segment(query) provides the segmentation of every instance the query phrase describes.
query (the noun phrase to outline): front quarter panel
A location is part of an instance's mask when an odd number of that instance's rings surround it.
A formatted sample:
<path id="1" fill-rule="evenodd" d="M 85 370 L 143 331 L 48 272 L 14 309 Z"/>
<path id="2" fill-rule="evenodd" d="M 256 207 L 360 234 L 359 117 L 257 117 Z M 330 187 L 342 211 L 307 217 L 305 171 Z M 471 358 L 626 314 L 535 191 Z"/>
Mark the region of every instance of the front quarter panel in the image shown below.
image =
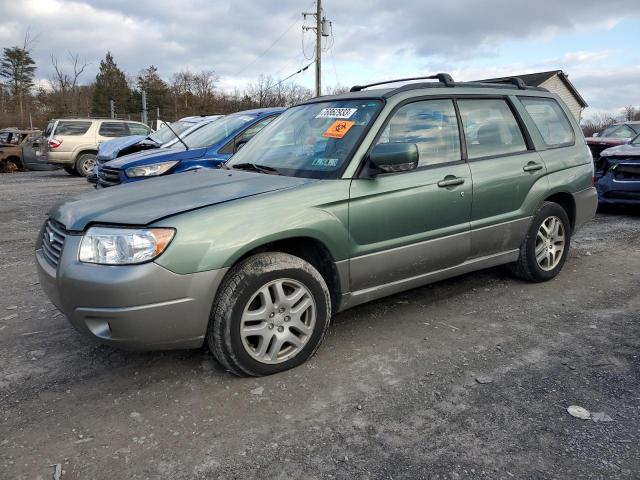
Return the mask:
<path id="1" fill-rule="evenodd" d="M 156 262 L 173 272 L 184 274 L 227 267 L 231 266 L 245 254 L 256 248 L 274 241 L 297 237 L 312 238 L 323 243 L 331 253 L 334 261 L 345 260 L 348 255 L 348 209 L 349 181 L 341 180 L 311 181 L 301 186 L 236 200 L 181 214 L 163 220 L 153 225 L 176 228 L 176 236 L 167 250 Z"/>

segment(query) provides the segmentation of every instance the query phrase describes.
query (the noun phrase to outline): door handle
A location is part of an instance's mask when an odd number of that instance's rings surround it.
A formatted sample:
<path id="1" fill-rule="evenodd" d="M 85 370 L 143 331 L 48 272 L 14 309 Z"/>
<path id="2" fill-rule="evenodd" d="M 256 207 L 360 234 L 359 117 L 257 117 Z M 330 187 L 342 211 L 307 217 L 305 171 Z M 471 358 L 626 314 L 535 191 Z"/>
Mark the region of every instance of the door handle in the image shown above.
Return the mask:
<path id="1" fill-rule="evenodd" d="M 454 186 L 463 184 L 466 181 L 462 178 L 456 177 L 450 178 L 444 177 L 446 178 L 442 180 L 437 183 L 438 187 L 442 188 Z"/>
<path id="2" fill-rule="evenodd" d="M 543 167 L 542 165 L 534 162 L 530 162 L 522 168 L 526 172 L 532 172 L 537 171 L 542 169 Z"/>

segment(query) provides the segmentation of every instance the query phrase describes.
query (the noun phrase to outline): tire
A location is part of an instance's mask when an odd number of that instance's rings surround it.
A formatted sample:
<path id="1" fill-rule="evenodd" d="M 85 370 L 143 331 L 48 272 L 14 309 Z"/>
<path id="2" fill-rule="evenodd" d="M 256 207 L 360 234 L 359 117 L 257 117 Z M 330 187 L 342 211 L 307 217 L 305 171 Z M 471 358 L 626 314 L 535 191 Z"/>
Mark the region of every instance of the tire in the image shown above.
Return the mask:
<path id="1" fill-rule="evenodd" d="M 75 169 L 80 176 L 86 177 L 90 176 L 93 172 L 96 160 L 96 154 L 92 153 L 86 153 L 79 155 L 75 163 Z"/>
<path id="2" fill-rule="evenodd" d="M 64 166 L 63 169 L 69 174 L 74 176 L 78 176 L 79 175 L 75 168 L 76 167 L 72 165 L 70 166 Z"/>
<path id="3" fill-rule="evenodd" d="M 532 282 L 542 282 L 550 280 L 557 276 L 564 264 L 569 252 L 571 237 L 571 225 L 566 211 L 558 204 L 551 202 L 544 202 L 535 215 L 527 234 L 521 245 L 518 261 L 510 266 L 513 273 L 522 279 Z M 556 233 L 546 237 L 546 233 L 549 229 L 554 230 L 555 224 L 559 224 Z"/>
<path id="4" fill-rule="evenodd" d="M 329 291 L 323 278 L 313 266 L 298 257 L 278 252 L 256 254 L 240 262 L 229 270 L 219 289 L 212 308 L 207 333 L 207 343 L 216 360 L 229 371 L 240 376 L 261 376 L 275 374 L 300 365 L 313 355 L 322 341 L 330 324 L 331 306 Z M 294 337 L 297 346 L 286 341 Z M 281 292 L 280 301 L 277 293 Z"/>

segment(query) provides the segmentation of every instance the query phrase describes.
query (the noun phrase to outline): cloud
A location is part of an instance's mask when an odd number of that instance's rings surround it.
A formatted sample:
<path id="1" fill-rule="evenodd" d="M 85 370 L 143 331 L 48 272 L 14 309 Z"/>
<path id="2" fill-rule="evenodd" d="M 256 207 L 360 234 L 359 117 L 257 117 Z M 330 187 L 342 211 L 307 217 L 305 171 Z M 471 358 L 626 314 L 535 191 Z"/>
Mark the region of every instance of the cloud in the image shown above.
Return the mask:
<path id="1" fill-rule="evenodd" d="M 3 3 L 3 23 L 0 27 L 0 46 L 19 44 L 27 27 L 39 36 L 34 48 L 39 77 L 48 78 L 51 72 L 50 53 L 62 59 L 70 52 L 91 63 L 83 80 L 88 81 L 96 75 L 99 62 L 108 50 L 112 52 L 117 63 L 131 75 L 151 64 L 156 65 L 165 79 L 181 69 L 214 70 L 226 88 L 240 87 L 260 74 L 270 74 L 279 77 L 292 73 L 308 62 L 302 51 L 302 10 L 312 10 L 313 1 L 280 0 L 276 3 L 252 0 L 182 0 L 178 2 L 170 0 L 24 0 Z M 611 0 L 604 6 L 602 2 L 578 0 L 539 0 L 535 2 L 516 2 L 504 0 L 462 0 L 447 2 L 408 0 L 393 3 L 386 0 L 324 0 L 324 8 L 334 27 L 335 43 L 325 62 L 325 76 L 360 82 L 395 76 L 408 71 L 421 73 L 434 66 L 474 78 L 571 66 L 572 79 L 580 79 L 588 95 L 598 95 L 597 99 L 587 98 L 590 103 L 621 101 L 621 95 L 634 92 L 632 87 L 621 86 L 619 94 L 603 94 L 607 74 L 582 72 L 582 68 L 610 60 L 618 53 L 613 49 L 554 51 L 537 61 L 502 66 L 497 60 L 502 47 L 512 41 L 541 45 L 564 35 L 604 35 L 625 18 L 640 16 L 640 3 L 626 0 Z M 311 73 L 305 75 L 304 82 L 313 78 Z M 635 80 L 636 90 L 640 90 L 640 80 Z"/>

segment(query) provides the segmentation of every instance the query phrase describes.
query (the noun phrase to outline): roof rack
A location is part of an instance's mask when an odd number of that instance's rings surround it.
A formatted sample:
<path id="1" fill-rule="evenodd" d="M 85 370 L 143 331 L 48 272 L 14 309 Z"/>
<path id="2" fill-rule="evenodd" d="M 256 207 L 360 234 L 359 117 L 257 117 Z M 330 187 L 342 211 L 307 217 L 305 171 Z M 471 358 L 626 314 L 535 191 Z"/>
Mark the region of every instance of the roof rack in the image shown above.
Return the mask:
<path id="1" fill-rule="evenodd" d="M 415 77 L 398 79 L 391 80 L 373 83 L 365 85 L 356 85 L 350 88 L 350 92 L 358 92 L 370 87 L 375 86 L 386 84 L 417 80 L 432 79 L 437 79 L 441 83 L 448 87 L 452 87 L 456 85 L 453 79 L 449 74 L 445 73 L 439 73 L 434 75 L 428 76 Z"/>
<path id="2" fill-rule="evenodd" d="M 522 79 L 518 77 L 506 77 L 497 79 L 489 80 L 483 80 L 472 83 L 486 83 L 507 84 L 511 84 L 515 86 L 521 90 L 526 90 L 528 87 Z"/>

